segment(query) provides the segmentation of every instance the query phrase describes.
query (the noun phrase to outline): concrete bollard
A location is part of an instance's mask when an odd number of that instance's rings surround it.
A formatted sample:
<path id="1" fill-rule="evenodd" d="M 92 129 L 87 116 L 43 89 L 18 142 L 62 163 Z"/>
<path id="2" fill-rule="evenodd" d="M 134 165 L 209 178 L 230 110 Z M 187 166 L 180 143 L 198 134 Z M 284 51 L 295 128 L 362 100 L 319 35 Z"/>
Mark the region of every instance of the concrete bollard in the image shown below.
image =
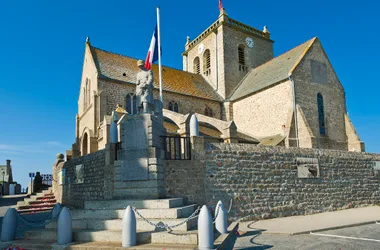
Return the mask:
<path id="1" fill-rule="evenodd" d="M 198 219 L 198 249 L 201 250 L 205 250 L 214 249 L 214 245 L 213 224 L 212 217 L 206 205 L 204 205 L 201 210 Z"/>
<path id="2" fill-rule="evenodd" d="M 195 114 L 194 113 L 191 117 L 190 122 L 190 135 L 191 137 L 195 136 L 199 136 L 199 131 L 198 120 Z"/>
<path id="3" fill-rule="evenodd" d="M 17 222 L 16 217 L 17 210 L 16 212 L 15 208 L 9 208 L 3 218 L 2 226 L 1 241 L 4 242 L 11 241 L 15 240 Z"/>
<path id="4" fill-rule="evenodd" d="M 59 245 L 63 245 L 68 244 L 72 242 L 72 218 L 69 210 L 67 207 L 63 207 L 58 219 L 58 238 L 57 242 Z"/>
<path id="5" fill-rule="evenodd" d="M 118 134 L 117 121 L 118 119 L 116 114 L 114 110 L 112 113 L 112 117 L 110 129 L 110 142 L 113 143 L 117 143 L 118 141 Z"/>
<path id="6" fill-rule="evenodd" d="M 217 216 L 215 220 L 215 226 L 217 231 L 222 234 L 226 234 L 228 233 L 227 226 L 227 213 L 222 202 L 223 201 L 218 201 L 215 211 L 217 214 Z"/>
<path id="7" fill-rule="evenodd" d="M 128 206 L 125 211 L 122 222 L 122 247 L 128 247 L 135 246 L 136 244 L 136 229 L 137 227 L 136 222 L 136 218 L 134 212 L 130 206 Z"/>

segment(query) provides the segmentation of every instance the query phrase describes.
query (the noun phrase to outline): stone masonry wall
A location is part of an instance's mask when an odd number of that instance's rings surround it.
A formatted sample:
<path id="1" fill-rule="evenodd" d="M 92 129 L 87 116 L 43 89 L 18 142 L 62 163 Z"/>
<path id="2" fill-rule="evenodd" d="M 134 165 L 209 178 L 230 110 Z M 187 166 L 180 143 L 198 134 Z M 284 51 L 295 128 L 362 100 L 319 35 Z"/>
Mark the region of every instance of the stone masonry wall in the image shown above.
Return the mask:
<path id="1" fill-rule="evenodd" d="M 289 118 L 289 115 L 292 110 L 292 87 L 290 81 L 286 81 L 271 88 L 239 100 L 233 103 L 233 117 L 238 130 L 260 137 L 270 136 L 284 133 L 282 126 L 284 125 L 288 126 L 287 122 Z M 246 111 L 250 109 L 250 113 Z"/>
<path id="2" fill-rule="evenodd" d="M 105 181 L 106 180 L 105 175 L 110 174 L 105 172 L 106 162 L 106 151 L 105 149 L 65 162 L 62 167 L 66 170 L 66 183 L 62 187 L 62 204 L 70 206 L 77 208 L 83 208 L 84 201 L 97 200 L 101 200 L 105 199 L 104 191 Z M 80 184 L 76 183 L 76 179 L 74 174 L 76 166 L 83 164 L 84 168 L 83 175 L 84 173 L 83 180 L 84 182 Z"/>
<path id="3" fill-rule="evenodd" d="M 192 112 L 196 113 L 205 114 L 205 108 L 208 107 L 212 109 L 214 118 L 221 119 L 221 103 L 216 101 L 208 100 L 176 93 L 164 91 L 163 94 L 163 101 L 164 99 L 163 108 L 167 110 L 169 106 L 169 102 L 174 101 L 178 103 L 179 109 L 179 113 L 183 114 L 187 114 Z M 102 91 L 104 91 L 106 98 L 106 104 L 100 113 L 100 117 L 104 118 L 104 115 L 111 115 L 111 111 L 115 110 L 117 104 L 121 104 L 125 108 L 126 101 L 125 99 L 128 93 L 135 93 L 135 85 L 131 84 L 119 83 L 109 81 L 99 80 Z M 153 94 L 155 99 L 159 99 L 159 93 L 158 89 L 154 89 Z"/>
<path id="4" fill-rule="evenodd" d="M 344 89 L 335 72 L 318 39 L 317 39 L 294 72 L 293 76 L 296 88 L 296 103 L 301 106 L 305 117 L 316 139 L 313 143 L 313 147 L 334 149 L 347 150 L 347 138 L 345 124 L 345 118 L 346 110 Z M 327 81 L 324 83 L 313 82 L 312 71 L 312 62 L 316 62 L 325 65 L 325 70 L 321 70 L 327 77 Z M 317 98 L 319 92 L 323 97 L 326 131 L 326 135 L 321 135 L 319 129 L 319 122 Z"/>
<path id="5" fill-rule="evenodd" d="M 220 84 L 224 85 L 226 89 L 226 97 L 230 96 L 243 77 L 248 73 L 250 69 L 255 68 L 272 59 L 273 57 L 273 42 L 255 35 L 238 30 L 237 30 L 232 26 L 225 25 L 223 28 L 223 59 L 224 67 L 219 70 L 224 70 L 224 77 L 220 77 Z M 240 45 L 244 46 L 245 60 L 248 71 L 239 71 L 239 65 L 238 48 Z M 252 38 L 254 42 L 253 48 L 246 47 L 245 39 L 248 37 Z"/>
<path id="6" fill-rule="evenodd" d="M 205 177 L 204 150 L 204 137 L 191 137 L 191 160 L 165 160 L 165 173 L 164 178 L 166 193 L 166 197 L 182 197 L 189 203 L 204 204 L 206 203 L 205 196 Z"/>
<path id="7" fill-rule="evenodd" d="M 235 220 L 239 218 L 256 219 L 311 214 L 376 204 L 380 204 L 380 194 L 379 177 L 374 177 L 373 166 L 373 161 L 380 161 L 380 155 L 332 150 L 301 149 L 297 148 L 266 147 L 244 144 L 226 144 L 206 143 L 205 162 L 205 193 L 207 204 L 215 206 L 218 200 L 222 200 L 227 205 L 232 198 L 233 204 L 230 217 Z M 312 179 L 298 179 L 296 157 L 319 158 L 320 178 Z M 190 168 L 188 172 L 194 172 Z"/>

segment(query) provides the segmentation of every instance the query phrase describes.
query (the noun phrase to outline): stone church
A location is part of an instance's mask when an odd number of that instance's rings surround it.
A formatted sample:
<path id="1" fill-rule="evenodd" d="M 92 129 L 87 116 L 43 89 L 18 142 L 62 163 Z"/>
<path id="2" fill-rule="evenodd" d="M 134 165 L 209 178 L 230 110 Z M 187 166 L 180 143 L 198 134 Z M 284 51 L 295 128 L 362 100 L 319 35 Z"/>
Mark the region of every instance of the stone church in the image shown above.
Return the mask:
<path id="1" fill-rule="evenodd" d="M 183 70 L 163 66 L 163 91 L 164 123 L 168 135 L 189 136 L 189 121 L 191 114 L 197 114 L 200 134 L 210 141 L 223 141 L 229 143 L 248 143 L 274 146 L 335 149 L 354 151 L 364 151 L 364 146 L 347 114 L 345 92 L 318 38 L 313 38 L 281 55 L 274 58 L 273 41 L 267 28 L 261 31 L 233 19 L 222 9 L 217 20 L 193 40 L 188 37 L 183 54 Z M 88 39 L 85 46 L 85 52 L 76 119 L 76 140 L 67 157 L 76 157 L 103 149 L 110 140 L 109 133 L 112 111 L 116 110 L 119 115 L 131 115 L 136 114 L 135 80 L 138 69 L 136 59 L 93 47 Z M 158 66 L 153 64 L 152 70 L 155 78 L 154 98 L 159 99 Z"/>

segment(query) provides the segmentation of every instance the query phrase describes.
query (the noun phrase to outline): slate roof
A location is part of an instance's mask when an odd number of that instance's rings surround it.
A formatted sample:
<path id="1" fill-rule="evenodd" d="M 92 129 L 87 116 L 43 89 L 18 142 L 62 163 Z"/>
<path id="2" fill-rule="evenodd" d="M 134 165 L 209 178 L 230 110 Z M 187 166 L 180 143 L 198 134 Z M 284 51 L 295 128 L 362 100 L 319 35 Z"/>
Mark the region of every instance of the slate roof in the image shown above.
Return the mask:
<path id="1" fill-rule="evenodd" d="M 300 62 L 305 55 L 308 50 L 317 38 L 314 38 L 277 57 L 258 67 L 251 70 L 242 80 L 238 86 L 232 94 L 229 99 L 233 101 L 241 98 L 271 86 L 288 78 L 289 73 L 293 73 L 292 72 Z"/>
<path id="2" fill-rule="evenodd" d="M 183 71 L 163 66 L 162 68 L 163 90 L 207 99 L 218 101 L 222 101 L 222 99 L 201 75 Z M 94 47 L 90 45 L 91 52 L 98 70 L 100 78 L 125 82 L 131 83 L 135 84 L 136 73 L 140 70 L 137 66 L 137 59 L 105 51 Z M 154 87 L 158 89 L 159 88 L 158 69 L 158 65 L 155 64 L 151 67 L 154 74 Z"/>

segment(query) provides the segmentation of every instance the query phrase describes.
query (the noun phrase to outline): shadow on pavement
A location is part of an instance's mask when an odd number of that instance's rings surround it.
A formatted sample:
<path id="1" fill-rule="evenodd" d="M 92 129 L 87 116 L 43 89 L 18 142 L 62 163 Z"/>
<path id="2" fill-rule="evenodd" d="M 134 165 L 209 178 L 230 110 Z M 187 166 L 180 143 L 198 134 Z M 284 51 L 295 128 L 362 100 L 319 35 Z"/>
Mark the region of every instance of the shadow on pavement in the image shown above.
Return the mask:
<path id="1" fill-rule="evenodd" d="M 247 237 L 254 236 L 248 241 L 252 244 L 257 246 L 245 247 L 241 248 L 237 248 L 235 249 L 244 250 L 261 250 L 273 248 L 273 245 L 268 245 L 260 244 L 255 242 L 255 239 L 262 234 L 263 231 L 265 231 L 267 230 L 255 229 L 253 231 L 241 232 L 243 231 L 238 231 L 239 233 L 238 237 Z M 250 228 L 249 225 L 248 227 Z"/>

